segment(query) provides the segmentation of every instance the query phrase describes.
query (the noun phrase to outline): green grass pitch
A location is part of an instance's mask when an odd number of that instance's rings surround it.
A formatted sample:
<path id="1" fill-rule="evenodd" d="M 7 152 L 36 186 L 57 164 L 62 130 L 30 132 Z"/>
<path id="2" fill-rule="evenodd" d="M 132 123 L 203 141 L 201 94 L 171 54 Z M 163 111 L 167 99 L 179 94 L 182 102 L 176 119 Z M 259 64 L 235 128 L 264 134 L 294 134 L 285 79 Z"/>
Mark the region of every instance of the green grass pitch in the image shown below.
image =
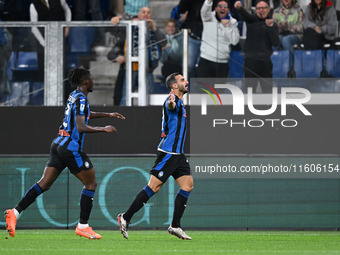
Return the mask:
<path id="1" fill-rule="evenodd" d="M 73 254 L 180 254 L 256 254 L 264 255 L 280 254 L 307 254 L 324 255 L 340 254 L 340 233 L 335 231 L 231 231 L 186 231 L 194 240 L 182 240 L 168 234 L 166 230 L 154 230 L 139 231 L 129 230 L 129 240 L 124 239 L 119 231 L 97 230 L 103 237 L 101 240 L 90 240 L 83 237 L 76 236 L 73 230 L 22 230 L 18 229 L 14 238 L 10 237 L 4 230 L 0 237 L 0 254 L 22 255 L 27 254 L 62 254 L 66 255 Z"/>

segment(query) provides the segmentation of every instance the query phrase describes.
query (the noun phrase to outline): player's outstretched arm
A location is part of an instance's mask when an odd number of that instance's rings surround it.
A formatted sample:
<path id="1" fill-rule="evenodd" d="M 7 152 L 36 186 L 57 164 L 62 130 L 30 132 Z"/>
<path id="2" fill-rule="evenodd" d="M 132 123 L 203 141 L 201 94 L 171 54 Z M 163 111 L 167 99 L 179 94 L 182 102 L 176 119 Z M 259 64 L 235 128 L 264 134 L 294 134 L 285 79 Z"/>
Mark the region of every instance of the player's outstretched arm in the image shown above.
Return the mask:
<path id="1" fill-rule="evenodd" d="M 92 112 L 91 110 L 90 115 L 90 119 L 101 118 L 105 117 L 108 118 L 114 118 L 125 119 L 125 117 L 119 113 L 115 112 L 111 113 L 101 112 Z"/>
<path id="2" fill-rule="evenodd" d="M 85 117 L 83 116 L 76 116 L 76 121 L 77 131 L 81 133 L 92 133 L 103 132 L 116 134 L 117 132 L 116 128 L 114 126 L 110 125 L 104 126 L 106 127 L 93 126 L 87 125 L 85 122 Z"/>

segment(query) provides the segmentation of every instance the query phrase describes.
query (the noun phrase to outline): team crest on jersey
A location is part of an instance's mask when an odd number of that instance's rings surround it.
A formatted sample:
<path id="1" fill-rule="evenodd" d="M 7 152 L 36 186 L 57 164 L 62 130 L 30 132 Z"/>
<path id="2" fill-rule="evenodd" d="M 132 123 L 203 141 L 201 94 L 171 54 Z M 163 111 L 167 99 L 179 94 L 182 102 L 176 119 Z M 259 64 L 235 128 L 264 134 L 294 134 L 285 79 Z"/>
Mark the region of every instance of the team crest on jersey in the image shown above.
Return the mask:
<path id="1" fill-rule="evenodd" d="M 164 174 L 163 170 L 162 172 L 161 170 L 158 175 L 158 177 L 160 177 L 161 178 Z"/>
<path id="2" fill-rule="evenodd" d="M 89 168 L 90 165 L 89 162 L 86 161 L 84 164 L 86 168 Z"/>

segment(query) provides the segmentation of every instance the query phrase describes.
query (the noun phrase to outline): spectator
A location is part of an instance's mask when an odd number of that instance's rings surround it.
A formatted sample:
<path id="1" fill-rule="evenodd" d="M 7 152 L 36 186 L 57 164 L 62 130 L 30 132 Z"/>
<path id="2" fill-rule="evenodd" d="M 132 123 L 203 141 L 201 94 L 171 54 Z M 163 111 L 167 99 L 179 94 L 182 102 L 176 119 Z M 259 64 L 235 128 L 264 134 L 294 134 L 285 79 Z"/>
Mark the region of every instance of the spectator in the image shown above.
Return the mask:
<path id="1" fill-rule="evenodd" d="M 153 71 L 158 65 L 161 55 L 161 48 L 166 45 L 166 38 L 164 34 L 155 26 L 155 22 L 151 19 L 152 15 L 149 7 L 142 7 L 139 12 L 137 20 L 143 20 L 148 22 L 148 34 L 147 38 L 148 53 L 149 58 L 148 65 L 149 63 L 147 78 L 148 92 L 151 93 L 154 88 L 154 84 Z M 138 27 L 134 26 L 132 30 L 133 41 L 132 44 L 132 56 L 136 56 L 138 51 Z M 134 62 L 132 66 L 133 70 L 132 85 L 132 90 L 136 89 L 138 85 L 138 63 Z M 124 81 L 122 97 L 120 105 L 126 105 L 126 81 Z M 115 17 L 110 20 L 114 24 L 118 24 L 114 22 L 119 21 L 123 17 Z M 125 58 L 122 56 L 118 56 L 116 61 L 124 61 L 125 63 Z"/>
<path id="2" fill-rule="evenodd" d="M 228 77 L 229 73 L 229 67 L 228 63 L 230 48 L 230 44 L 236 45 L 239 41 L 239 31 L 237 25 L 237 20 L 231 17 L 229 7 L 227 1 L 223 0 L 218 0 L 215 5 L 214 11 L 211 11 L 213 3 L 212 0 L 205 0 L 201 10 L 201 15 L 203 22 L 203 27 L 202 42 L 200 50 L 201 52 L 198 67 L 198 77 L 212 77 L 221 78 Z"/>
<path id="3" fill-rule="evenodd" d="M 114 37 L 114 44 L 107 56 L 108 60 L 119 63 L 120 65 L 115 84 L 114 89 L 113 100 L 113 104 L 115 105 L 119 105 L 122 97 L 122 92 L 125 76 L 124 50 L 124 46 L 126 38 L 126 31 L 125 27 L 115 27 L 112 33 Z"/>
<path id="4" fill-rule="evenodd" d="M 184 25 L 190 32 L 189 36 L 188 60 L 189 78 L 193 78 L 196 77 L 196 67 L 198 63 L 200 55 L 200 51 L 201 41 L 203 26 L 200 13 L 201 8 L 205 0 L 180 0 L 178 7 L 178 11 L 183 14 L 187 12 L 187 16 Z"/>
<path id="5" fill-rule="evenodd" d="M 244 9 L 249 13 L 251 14 L 252 12 L 253 2 L 255 1 L 251 0 L 243 0 L 243 2 L 241 1 L 242 4 Z"/>
<path id="6" fill-rule="evenodd" d="M 294 45 L 301 44 L 302 35 L 303 31 L 303 12 L 299 5 L 299 3 L 294 0 L 282 0 L 280 6 L 274 10 L 273 18 L 277 24 L 279 29 L 280 47 L 285 50 L 289 50 L 289 60 L 290 70 L 293 70 L 294 49 Z"/>
<path id="7" fill-rule="evenodd" d="M 110 52 L 108 56 L 109 60 L 118 62 L 120 65 L 114 90 L 114 105 L 120 105 L 121 100 L 123 95 L 123 89 L 125 77 L 125 61 L 123 51 L 124 53 L 124 42 L 123 47 L 119 46 L 119 48 L 114 46 Z M 127 20 L 138 19 L 138 14 L 139 10 L 143 7 L 149 7 L 149 0 L 124 0 L 124 15 L 113 15 L 113 17 L 110 17 L 112 24 L 116 26 L 120 20 Z M 117 32 L 120 34 L 125 33 L 121 30 Z M 124 94 L 125 97 L 125 91 Z M 124 37 L 125 39 L 125 34 Z M 117 40 L 120 41 L 122 40 Z"/>
<path id="8" fill-rule="evenodd" d="M 4 94 L 9 94 L 11 91 L 7 74 L 7 67 L 8 61 L 12 52 L 12 36 L 8 31 L 6 28 L 0 28 L 0 102 L 2 102 L 2 98 Z M 0 20 L 0 24 L 2 22 L 1 18 Z"/>
<path id="9" fill-rule="evenodd" d="M 30 18 L 32 22 L 43 21 L 71 21 L 71 11 L 65 0 L 32 0 L 30 7 Z M 32 27 L 32 32 L 36 38 L 39 43 L 37 51 L 38 53 L 38 69 L 39 67 L 38 76 L 38 80 L 43 82 L 44 72 L 44 50 L 45 44 L 44 33 L 43 29 L 39 29 L 36 27 Z M 65 30 L 65 36 L 68 36 L 69 32 L 68 26 Z"/>
<path id="10" fill-rule="evenodd" d="M 258 81 L 259 82 L 263 93 L 270 93 L 272 89 L 272 83 L 267 79 L 261 79 L 264 78 L 272 78 L 272 64 L 271 57 L 273 50 L 273 46 L 279 46 L 279 37 L 277 24 L 274 21 L 270 16 L 270 6 L 268 0 L 258 0 L 255 5 L 256 11 L 256 15 L 249 14 L 242 6 L 240 1 L 235 2 L 235 7 L 247 24 L 247 30 L 244 48 L 245 57 L 244 66 L 245 87 L 252 87 L 255 94 Z M 247 79 L 249 78 L 256 78 L 254 79 Z"/>
<path id="11" fill-rule="evenodd" d="M 340 0 L 335 0 L 335 7 L 338 21 L 340 21 Z"/>
<path id="12" fill-rule="evenodd" d="M 162 50 L 162 55 L 160 60 L 163 64 L 161 71 L 163 76 L 166 77 L 171 74 L 177 72 L 181 72 L 182 68 L 183 46 L 183 37 L 181 33 L 178 33 L 177 23 L 175 19 L 170 18 L 166 23 L 165 29 L 166 31 L 167 44 Z"/>
<path id="13" fill-rule="evenodd" d="M 337 19 L 336 12 L 334 6 L 332 2 L 327 0 L 312 0 L 309 6 L 307 7 L 303 22 L 304 29 L 303 36 L 303 42 L 305 50 L 311 50 L 322 49 L 324 44 L 328 43 L 332 43 L 336 36 L 337 23 Z"/>
<path id="14" fill-rule="evenodd" d="M 91 14 L 91 18 L 90 20 L 103 20 L 103 15 L 101 11 L 100 4 L 100 0 L 87 0 L 89 1 L 83 0 L 74 0 L 74 16 L 73 20 L 76 21 L 83 21 L 88 20 L 87 15 L 87 4 L 89 5 L 89 9 Z"/>
<path id="15" fill-rule="evenodd" d="M 186 12 L 183 14 L 179 13 L 178 9 L 178 5 L 177 5 L 172 9 L 171 14 L 171 18 L 175 20 L 176 20 L 178 29 L 181 30 L 183 27 L 184 29 L 184 23 L 186 19 L 187 15 L 187 12 Z"/>
<path id="16" fill-rule="evenodd" d="M 297 2 L 298 2 L 300 6 L 303 11 L 303 13 L 305 13 L 308 6 L 311 1 L 309 0 L 297 0 Z"/>
<path id="17" fill-rule="evenodd" d="M 1 0 L 2 4 L 2 8 L 0 10 L 0 16 L 3 21 L 29 21 L 29 7 L 31 0 L 19 0 L 21 1 L 13 0 Z M 30 28 L 22 27 L 9 27 L 8 30 L 12 37 L 12 45 L 13 51 L 22 50 L 28 51 L 32 51 L 34 43 L 34 39 L 30 30 Z"/>
<path id="18" fill-rule="evenodd" d="M 228 0 L 227 2 L 229 7 L 228 7 L 230 11 L 231 16 L 238 21 L 242 22 L 242 17 L 239 15 L 234 6 L 235 2 L 239 0 Z M 251 7 L 252 9 L 253 0 L 241 0 L 242 5 L 244 5 L 244 9 L 245 9 L 250 13 L 252 13 Z M 214 0 L 213 1 L 216 5 L 216 0 Z M 246 9 L 246 4 L 248 5 Z"/>
<path id="19" fill-rule="evenodd" d="M 124 10 L 123 19 L 126 20 L 130 20 L 134 18 L 137 18 L 139 12 L 142 7 L 148 7 L 149 5 L 149 0 L 124 0 Z"/>
<path id="20" fill-rule="evenodd" d="M 100 0 L 74 0 L 74 16 L 73 20 L 76 21 L 87 21 L 85 20 L 99 21 L 103 20 L 103 16 L 100 5 Z M 99 46 L 103 45 L 105 40 L 104 35 L 104 28 L 100 27 L 96 27 L 95 32 L 95 40 L 93 43 L 92 47 Z M 89 10 L 91 15 L 91 16 L 92 17 L 88 18 L 87 4 L 89 6 Z"/>
<path id="21" fill-rule="evenodd" d="M 1 19 L 4 21 L 28 21 L 29 19 L 29 6 L 31 1 L 29 0 L 19 0 L 21 1 L 15 0 L 1 0 L 0 3 L 0 9 Z"/>

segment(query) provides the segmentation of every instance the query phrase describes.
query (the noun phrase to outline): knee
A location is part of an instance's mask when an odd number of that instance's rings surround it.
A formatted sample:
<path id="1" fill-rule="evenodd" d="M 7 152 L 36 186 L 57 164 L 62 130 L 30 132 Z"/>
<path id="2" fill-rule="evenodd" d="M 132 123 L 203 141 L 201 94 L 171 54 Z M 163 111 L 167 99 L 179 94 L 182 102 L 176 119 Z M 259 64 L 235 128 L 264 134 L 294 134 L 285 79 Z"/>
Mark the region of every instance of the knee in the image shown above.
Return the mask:
<path id="1" fill-rule="evenodd" d="M 48 191 L 51 187 L 51 185 L 41 185 L 39 184 L 40 187 L 42 192 Z"/>
<path id="2" fill-rule="evenodd" d="M 159 186 L 150 187 L 153 191 L 155 193 L 159 192 L 162 186 L 163 185 L 157 185 Z"/>
<path id="3" fill-rule="evenodd" d="M 194 187 L 193 184 L 187 184 L 189 185 L 185 185 L 184 187 L 180 188 L 185 191 L 190 192 L 192 191 Z"/>
<path id="4" fill-rule="evenodd" d="M 191 186 L 190 184 L 187 188 L 187 191 L 191 192 L 192 191 L 194 187 L 192 183 Z"/>
<path id="5" fill-rule="evenodd" d="M 89 190 L 96 190 L 97 184 L 96 180 L 93 181 L 84 185 L 84 189 Z"/>
<path id="6" fill-rule="evenodd" d="M 51 187 L 52 185 L 52 183 L 48 183 L 41 181 L 37 182 L 37 183 L 39 186 L 42 192 L 48 191 Z"/>

